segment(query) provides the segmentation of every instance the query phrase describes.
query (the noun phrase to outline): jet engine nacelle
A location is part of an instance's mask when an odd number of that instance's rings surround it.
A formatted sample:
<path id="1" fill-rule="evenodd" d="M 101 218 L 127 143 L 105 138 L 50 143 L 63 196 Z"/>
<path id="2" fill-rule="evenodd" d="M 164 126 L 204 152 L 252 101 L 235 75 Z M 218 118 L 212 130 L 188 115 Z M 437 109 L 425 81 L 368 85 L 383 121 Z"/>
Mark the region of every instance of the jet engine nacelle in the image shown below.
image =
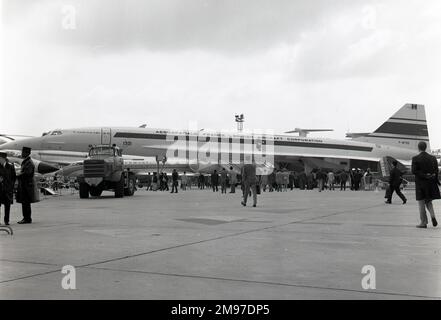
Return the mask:
<path id="1" fill-rule="evenodd" d="M 60 169 L 59 168 L 53 165 L 46 162 L 45 162 L 31 158 L 34 164 L 35 168 L 35 172 L 43 175 L 58 171 Z M 21 165 L 23 159 L 15 154 L 11 155 L 9 154 L 11 153 L 7 152 L 9 161 L 16 164 Z"/>

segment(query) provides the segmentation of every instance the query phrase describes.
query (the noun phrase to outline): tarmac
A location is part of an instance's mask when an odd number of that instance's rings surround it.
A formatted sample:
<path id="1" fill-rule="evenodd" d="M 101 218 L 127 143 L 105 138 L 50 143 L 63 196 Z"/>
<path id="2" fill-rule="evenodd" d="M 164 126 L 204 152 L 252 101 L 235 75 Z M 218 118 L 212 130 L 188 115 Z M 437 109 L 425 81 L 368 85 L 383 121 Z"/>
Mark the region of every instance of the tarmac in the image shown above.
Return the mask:
<path id="1" fill-rule="evenodd" d="M 175 194 L 139 190 L 133 197 L 115 199 L 110 192 L 100 198 L 79 200 L 78 194 L 72 195 L 67 191 L 61 196 L 47 198 L 33 206 L 33 225 L 16 225 L 21 218 L 21 208 L 16 203 L 12 209 L 11 225 L 14 230 L 13 236 L 0 232 L 0 299 L 283 299 L 441 299 L 441 228 L 430 227 L 425 230 L 414 228 L 419 221 L 417 204 L 412 190 L 405 192 L 410 201 L 404 207 L 397 197 L 392 205 L 384 205 L 383 192 L 324 192 L 295 190 L 287 192 L 262 193 L 257 207 L 241 207 L 241 193 L 223 195 L 207 190 L 192 190 Z M 62 289 L 63 278 L 67 276 L 60 271 L 67 265 L 75 266 L 75 290 Z M 369 270 L 371 288 L 362 287 L 363 266 L 375 267 L 375 273 Z M 440 203 L 436 203 L 435 207 L 441 219 Z"/>

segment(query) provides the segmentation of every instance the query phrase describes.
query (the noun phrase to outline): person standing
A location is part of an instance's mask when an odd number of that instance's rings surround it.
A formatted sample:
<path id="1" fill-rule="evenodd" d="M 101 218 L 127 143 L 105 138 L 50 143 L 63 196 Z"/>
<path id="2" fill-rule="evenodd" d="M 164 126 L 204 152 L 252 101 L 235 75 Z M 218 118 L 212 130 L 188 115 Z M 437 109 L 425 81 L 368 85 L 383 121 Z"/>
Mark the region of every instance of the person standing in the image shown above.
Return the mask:
<path id="1" fill-rule="evenodd" d="M 359 191 L 360 189 L 361 182 L 362 176 L 362 172 L 361 174 L 360 169 L 358 169 L 354 172 L 353 176 L 353 180 L 354 188 L 355 191 Z"/>
<path id="2" fill-rule="evenodd" d="M 158 187 L 158 177 L 157 172 L 153 172 L 152 182 L 152 186 L 151 190 L 153 191 L 157 191 Z"/>
<path id="3" fill-rule="evenodd" d="M 318 188 L 319 192 L 322 192 L 324 189 L 326 177 L 326 174 L 322 171 L 324 170 L 320 169 L 319 170 L 316 175 L 318 183 Z"/>
<path id="4" fill-rule="evenodd" d="M 233 167 L 230 167 L 229 175 L 230 183 L 230 193 L 235 193 L 235 190 L 237 182 L 237 174 L 233 169 Z"/>
<path id="5" fill-rule="evenodd" d="M 273 192 L 276 184 L 276 172 L 275 167 L 268 176 L 268 182 L 269 192 Z"/>
<path id="6" fill-rule="evenodd" d="M 295 185 L 295 173 L 296 172 L 292 171 L 290 172 L 289 173 L 289 183 L 288 185 L 291 191 L 294 189 Z"/>
<path id="7" fill-rule="evenodd" d="M 219 176 L 216 169 L 214 171 L 211 176 L 211 183 L 213 191 L 214 192 L 218 192 Z"/>
<path id="8" fill-rule="evenodd" d="M 288 191 L 289 179 L 289 172 L 286 171 L 282 173 L 282 181 L 283 191 L 286 192 Z"/>
<path id="9" fill-rule="evenodd" d="M 169 191 L 170 191 L 170 188 L 168 186 L 168 176 L 167 172 L 164 172 L 164 190 Z"/>
<path id="10" fill-rule="evenodd" d="M 198 185 L 200 190 L 206 189 L 205 188 L 205 178 L 203 174 L 201 172 L 198 178 Z"/>
<path id="11" fill-rule="evenodd" d="M 307 175 L 305 171 L 303 170 L 299 175 L 299 185 L 301 190 L 303 190 L 307 189 Z"/>
<path id="12" fill-rule="evenodd" d="M 333 171 L 330 171 L 328 174 L 328 180 L 329 190 L 335 190 L 335 175 Z"/>
<path id="13" fill-rule="evenodd" d="M 393 168 L 390 173 L 388 197 L 386 203 L 391 205 L 392 201 L 392 197 L 394 192 L 400 197 L 404 204 L 408 203 L 406 198 L 402 193 L 400 189 L 400 187 L 402 183 L 402 173 L 398 168 L 398 163 L 395 159 L 392 164 L 393 164 Z"/>
<path id="14" fill-rule="evenodd" d="M 438 225 L 435 214 L 433 204 L 433 200 L 441 199 L 439 187 L 441 184 L 439 180 L 439 170 L 436 157 L 431 155 L 426 152 L 427 148 L 427 144 L 424 142 L 419 142 L 418 147 L 420 153 L 412 159 L 412 172 L 415 176 L 416 192 L 416 200 L 418 201 L 421 221 L 417 228 L 427 228 L 428 220 L 427 218 L 426 207 L 429 212 L 431 217 L 432 223 L 435 228 Z"/>
<path id="15" fill-rule="evenodd" d="M 164 190 L 164 175 L 162 171 L 159 175 L 159 190 L 162 191 Z"/>
<path id="16" fill-rule="evenodd" d="M 371 191 L 372 189 L 373 176 L 371 172 L 370 168 L 368 168 L 364 176 L 365 180 L 365 184 L 367 188 L 368 191 Z"/>
<path id="17" fill-rule="evenodd" d="M 187 177 L 185 170 L 181 178 L 181 184 L 182 190 L 186 191 L 188 183 L 188 175 Z"/>
<path id="18" fill-rule="evenodd" d="M 243 193 L 243 201 L 240 203 L 244 206 L 246 206 L 248 197 L 250 193 L 250 191 L 252 191 L 253 199 L 253 207 L 256 207 L 257 203 L 257 196 L 256 183 L 257 185 L 256 166 L 254 162 L 253 163 L 244 165 L 242 170 L 243 174 L 242 173 Z"/>
<path id="19" fill-rule="evenodd" d="M 6 153 L 0 152 L 0 208 L 2 204 L 5 209 L 4 221 L 5 225 L 9 225 L 10 213 L 10 208 L 13 203 L 13 192 L 16 179 L 16 175 L 15 168 L 13 164 L 9 163 Z"/>
<path id="20" fill-rule="evenodd" d="M 342 191 L 346 191 L 347 182 L 349 177 L 348 173 L 344 170 L 343 170 L 340 175 L 340 190 Z"/>
<path id="21" fill-rule="evenodd" d="M 53 178 L 52 189 L 56 192 L 58 192 L 58 178 L 56 173 Z"/>
<path id="22" fill-rule="evenodd" d="M 223 168 L 220 174 L 220 178 L 221 192 L 222 194 L 226 194 L 227 186 L 227 172 L 225 168 Z"/>
<path id="23" fill-rule="evenodd" d="M 351 168 L 353 169 L 349 172 L 350 186 L 351 186 L 350 188 L 353 192 L 355 189 L 355 177 L 356 171 L 355 173 L 355 168 Z"/>
<path id="24" fill-rule="evenodd" d="M 36 201 L 35 196 L 35 192 L 34 188 L 36 187 L 34 181 L 35 166 L 30 156 L 31 152 L 31 148 L 23 147 L 22 150 L 22 158 L 24 159 L 21 164 L 21 168 L 20 172 L 17 177 L 18 179 L 17 202 L 22 204 L 22 209 L 23 219 L 17 223 L 22 224 L 28 224 L 32 223 L 32 214 L 31 203 L 34 203 Z"/>
<path id="25" fill-rule="evenodd" d="M 261 181 L 262 191 L 265 192 L 266 192 L 266 189 L 268 185 L 268 177 L 269 177 L 267 173 L 265 172 L 262 176 Z"/>
<path id="26" fill-rule="evenodd" d="M 148 172 L 148 174 L 146 178 L 146 190 L 149 191 L 147 190 L 152 190 L 152 177 L 150 172 Z"/>
<path id="27" fill-rule="evenodd" d="M 171 193 L 178 193 L 178 183 L 179 175 L 176 170 L 177 169 L 173 169 L 172 174 L 172 189 Z"/>

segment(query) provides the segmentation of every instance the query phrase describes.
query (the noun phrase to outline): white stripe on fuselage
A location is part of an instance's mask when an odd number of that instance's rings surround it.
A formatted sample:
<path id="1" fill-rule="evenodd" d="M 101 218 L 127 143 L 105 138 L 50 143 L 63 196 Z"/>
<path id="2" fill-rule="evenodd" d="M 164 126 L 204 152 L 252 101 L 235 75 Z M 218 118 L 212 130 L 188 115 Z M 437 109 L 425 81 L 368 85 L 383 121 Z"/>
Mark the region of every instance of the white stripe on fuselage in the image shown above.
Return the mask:
<path id="1" fill-rule="evenodd" d="M 286 135 L 277 135 L 257 133 L 195 132 L 184 130 L 151 129 L 135 128 L 111 128 L 111 138 L 110 143 L 114 143 L 124 150 L 124 154 L 145 157 L 151 157 L 160 154 L 160 150 L 166 151 L 168 147 L 175 143 L 174 136 L 184 137 L 188 135 L 190 141 L 197 139 L 197 151 L 207 146 L 206 138 L 210 137 L 208 144 L 218 144 L 220 153 L 233 153 L 238 160 L 237 154 L 244 153 L 239 139 L 252 140 L 259 140 L 265 135 L 268 145 L 273 146 L 273 150 L 267 155 L 276 157 L 273 161 L 277 162 L 279 157 L 284 158 L 321 157 L 347 159 L 356 159 L 372 161 L 377 161 L 383 157 L 388 156 L 401 160 L 410 160 L 414 154 L 412 150 L 363 142 L 315 138 L 305 138 Z M 28 139 L 14 142 L 19 150 L 25 144 L 33 148 L 34 152 L 39 152 L 46 157 L 46 162 L 51 154 L 55 157 L 70 157 L 78 162 L 80 155 L 87 153 L 89 147 L 100 143 L 102 128 L 82 128 L 63 130 L 61 135 L 40 137 L 29 140 Z M 151 138 L 139 138 L 135 135 L 150 135 Z M 221 143 L 213 142 L 214 138 L 221 138 Z M 80 153 L 75 154 L 70 152 Z"/>

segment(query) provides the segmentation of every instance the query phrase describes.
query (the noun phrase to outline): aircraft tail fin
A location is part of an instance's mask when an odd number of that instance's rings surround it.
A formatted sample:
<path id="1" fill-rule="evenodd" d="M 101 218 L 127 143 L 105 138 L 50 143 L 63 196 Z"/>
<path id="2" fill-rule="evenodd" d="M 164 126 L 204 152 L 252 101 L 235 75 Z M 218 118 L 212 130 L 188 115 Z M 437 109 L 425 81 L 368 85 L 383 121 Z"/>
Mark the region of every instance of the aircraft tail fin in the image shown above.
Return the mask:
<path id="1" fill-rule="evenodd" d="M 425 106 L 418 104 L 406 104 L 376 130 L 372 133 L 357 137 L 354 138 L 354 140 L 392 146 L 409 149 L 417 150 L 417 146 L 420 141 L 425 141 L 428 145 L 428 150 L 430 150 L 430 142 L 426 115 Z"/>

